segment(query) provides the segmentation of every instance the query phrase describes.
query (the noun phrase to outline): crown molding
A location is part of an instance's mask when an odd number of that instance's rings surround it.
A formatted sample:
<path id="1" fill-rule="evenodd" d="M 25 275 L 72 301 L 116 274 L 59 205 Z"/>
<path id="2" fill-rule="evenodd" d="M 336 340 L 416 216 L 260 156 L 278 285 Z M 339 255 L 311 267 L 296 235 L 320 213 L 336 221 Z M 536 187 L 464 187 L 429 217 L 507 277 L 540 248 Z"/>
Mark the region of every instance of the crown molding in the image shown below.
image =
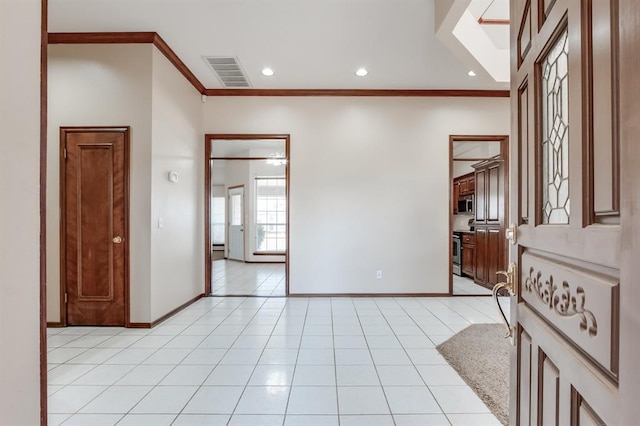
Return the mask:
<path id="1" fill-rule="evenodd" d="M 293 97 L 332 97 L 432 97 L 509 97 L 511 93 L 507 90 L 468 90 L 438 89 L 431 90 L 413 89 L 206 89 L 205 95 L 214 97 L 233 96 L 231 97 L 245 96 L 262 97 L 267 96 L 284 97 L 288 96 Z"/>
<path id="2" fill-rule="evenodd" d="M 201 94 L 213 97 L 263 97 L 267 96 L 276 97 L 467 97 L 508 98 L 510 94 L 509 90 L 419 89 L 223 89 L 207 89 L 189 69 L 164 40 L 155 32 L 79 32 L 77 33 L 48 33 L 48 44 L 117 44 L 150 43 L 156 46 L 165 56 L 192 85 Z"/>

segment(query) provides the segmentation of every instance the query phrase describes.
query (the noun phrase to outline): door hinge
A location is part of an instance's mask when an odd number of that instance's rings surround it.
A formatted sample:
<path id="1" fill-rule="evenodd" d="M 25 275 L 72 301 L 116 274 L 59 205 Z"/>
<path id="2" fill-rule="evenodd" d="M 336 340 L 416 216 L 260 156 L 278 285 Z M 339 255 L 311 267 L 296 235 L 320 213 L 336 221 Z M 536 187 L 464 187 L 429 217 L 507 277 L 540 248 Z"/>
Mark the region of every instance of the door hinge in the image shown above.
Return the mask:
<path id="1" fill-rule="evenodd" d="M 68 302 L 68 293 L 65 292 L 64 297 L 64 303 L 67 304 Z"/>
<path id="2" fill-rule="evenodd" d="M 67 157 L 67 150 L 68 149 L 64 148 L 63 153 L 65 160 Z"/>

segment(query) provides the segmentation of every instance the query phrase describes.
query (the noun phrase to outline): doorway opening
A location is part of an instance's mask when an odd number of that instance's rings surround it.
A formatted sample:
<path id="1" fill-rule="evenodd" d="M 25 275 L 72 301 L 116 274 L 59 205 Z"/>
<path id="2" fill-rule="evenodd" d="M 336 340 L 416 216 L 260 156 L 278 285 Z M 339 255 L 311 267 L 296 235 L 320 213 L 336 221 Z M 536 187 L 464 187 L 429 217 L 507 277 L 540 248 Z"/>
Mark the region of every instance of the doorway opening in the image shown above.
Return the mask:
<path id="1" fill-rule="evenodd" d="M 508 136 L 489 136 L 451 135 L 450 140 L 450 222 L 449 294 L 457 296 L 470 296 L 491 295 L 491 290 L 497 281 L 497 271 L 505 270 L 508 256 L 505 236 L 505 222 L 507 217 L 508 193 Z"/>
<path id="2" fill-rule="evenodd" d="M 215 296 L 283 297 L 289 294 L 288 282 L 289 200 L 289 135 L 255 134 L 206 134 L 205 139 L 205 217 L 208 221 L 205 238 L 205 294 Z"/>

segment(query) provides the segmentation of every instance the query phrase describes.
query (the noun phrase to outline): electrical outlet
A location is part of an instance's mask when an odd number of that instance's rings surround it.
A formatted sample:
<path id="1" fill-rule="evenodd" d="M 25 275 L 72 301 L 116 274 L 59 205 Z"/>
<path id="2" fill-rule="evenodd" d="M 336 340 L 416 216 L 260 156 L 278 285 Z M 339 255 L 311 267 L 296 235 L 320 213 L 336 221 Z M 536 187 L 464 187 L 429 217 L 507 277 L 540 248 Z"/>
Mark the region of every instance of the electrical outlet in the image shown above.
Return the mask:
<path id="1" fill-rule="evenodd" d="M 376 273 L 376 278 L 378 279 L 382 279 L 382 270 L 378 270 Z"/>

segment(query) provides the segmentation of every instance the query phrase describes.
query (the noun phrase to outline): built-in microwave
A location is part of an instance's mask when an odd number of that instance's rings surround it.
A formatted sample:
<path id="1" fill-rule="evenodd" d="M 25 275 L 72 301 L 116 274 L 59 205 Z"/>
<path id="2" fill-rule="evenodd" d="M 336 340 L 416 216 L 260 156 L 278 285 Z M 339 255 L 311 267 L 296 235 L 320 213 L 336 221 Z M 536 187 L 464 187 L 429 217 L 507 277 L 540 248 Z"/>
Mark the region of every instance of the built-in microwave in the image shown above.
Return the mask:
<path id="1" fill-rule="evenodd" d="M 472 195 L 466 195 L 468 196 L 463 196 L 458 199 L 458 213 L 473 213 L 474 207 L 473 208 L 474 200 L 474 196 Z"/>

